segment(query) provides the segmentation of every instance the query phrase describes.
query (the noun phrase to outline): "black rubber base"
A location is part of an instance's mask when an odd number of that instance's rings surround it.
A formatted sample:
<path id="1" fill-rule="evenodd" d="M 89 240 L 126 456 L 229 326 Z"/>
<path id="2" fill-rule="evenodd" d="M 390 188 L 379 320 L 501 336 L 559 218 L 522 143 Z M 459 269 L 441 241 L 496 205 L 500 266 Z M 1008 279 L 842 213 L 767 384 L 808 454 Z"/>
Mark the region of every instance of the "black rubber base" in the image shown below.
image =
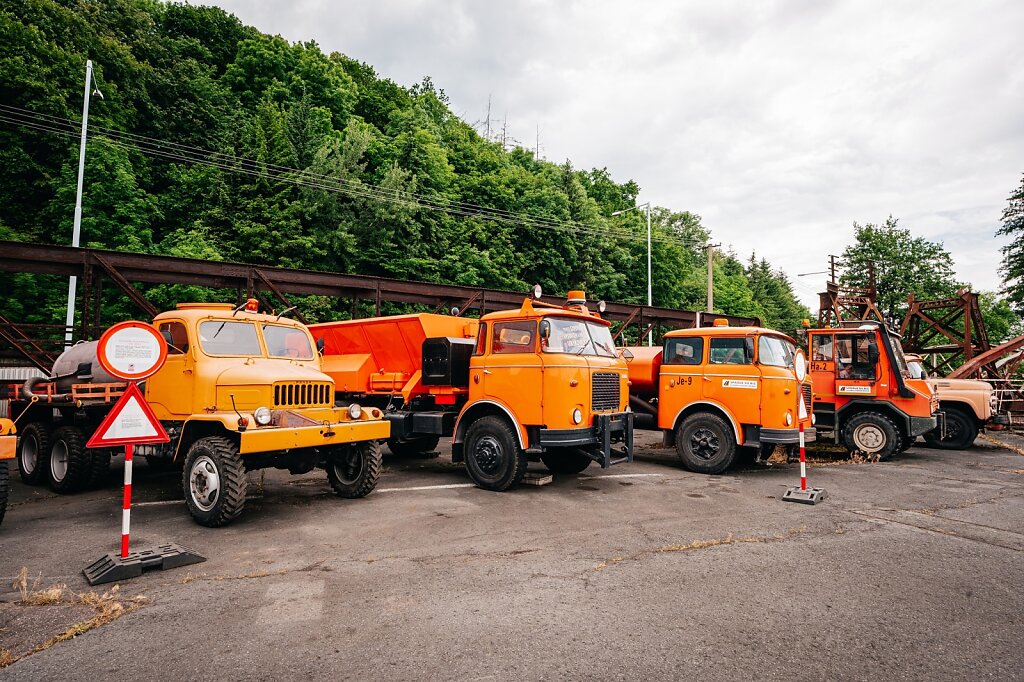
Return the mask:
<path id="1" fill-rule="evenodd" d="M 155 548 L 131 552 L 123 559 L 117 554 L 107 554 L 85 568 L 83 572 L 90 585 L 94 585 L 130 579 L 141 575 L 145 570 L 156 569 L 165 570 L 187 565 L 203 562 L 206 558 L 189 549 L 173 543 L 168 543 Z"/>
<path id="2" fill-rule="evenodd" d="M 802 491 L 798 485 L 787 490 L 782 499 L 784 501 L 794 502 L 804 504 L 815 505 L 827 497 L 826 490 L 819 488 L 809 488 Z"/>

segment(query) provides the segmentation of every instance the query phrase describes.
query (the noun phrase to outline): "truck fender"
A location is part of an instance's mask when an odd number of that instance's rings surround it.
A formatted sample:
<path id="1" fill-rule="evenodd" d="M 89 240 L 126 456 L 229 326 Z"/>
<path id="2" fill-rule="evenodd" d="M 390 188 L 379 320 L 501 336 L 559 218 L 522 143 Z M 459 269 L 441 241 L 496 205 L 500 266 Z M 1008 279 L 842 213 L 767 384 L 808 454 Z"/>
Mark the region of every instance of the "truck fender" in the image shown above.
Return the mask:
<path id="1" fill-rule="evenodd" d="M 672 432 L 673 436 L 682 419 L 696 412 L 705 411 L 709 411 L 717 414 L 725 419 L 732 426 L 737 445 L 743 445 L 744 441 L 741 431 L 736 420 L 728 409 L 715 401 L 701 400 L 689 404 L 678 412 L 673 420 Z"/>
<path id="2" fill-rule="evenodd" d="M 481 416 L 498 412 L 503 413 L 514 427 L 520 448 L 525 450 L 527 446 L 523 428 L 508 407 L 496 401 L 490 400 L 481 400 L 468 405 L 459 416 L 456 422 L 455 429 L 454 443 L 461 444 L 464 440 L 466 431 L 471 423 Z"/>
<path id="3" fill-rule="evenodd" d="M 200 438 L 215 435 L 233 435 L 238 424 L 227 417 L 216 416 L 211 418 L 199 419 L 194 418 L 186 421 L 182 424 L 181 433 L 175 446 L 175 451 L 172 459 L 177 462 L 184 459 L 191 444 Z"/>

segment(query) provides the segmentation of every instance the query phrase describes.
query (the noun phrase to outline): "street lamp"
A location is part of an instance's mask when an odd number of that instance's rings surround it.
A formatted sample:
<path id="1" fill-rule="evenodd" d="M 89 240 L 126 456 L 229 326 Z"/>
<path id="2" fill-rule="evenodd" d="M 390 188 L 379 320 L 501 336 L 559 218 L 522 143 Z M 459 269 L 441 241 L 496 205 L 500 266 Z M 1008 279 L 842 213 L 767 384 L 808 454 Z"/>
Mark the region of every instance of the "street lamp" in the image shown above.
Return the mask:
<path id="1" fill-rule="evenodd" d="M 73 223 L 72 247 L 79 247 L 81 225 L 83 182 L 90 94 L 95 94 L 102 100 L 103 96 L 96 83 L 93 71 L 93 62 L 87 59 L 84 94 L 79 161 L 78 171 L 76 200 Z M 74 314 L 77 279 L 76 275 L 71 275 L 69 282 L 65 343 L 70 346 L 73 336 Z M 90 85 L 94 86 L 95 90 L 90 90 Z"/>
<path id="2" fill-rule="evenodd" d="M 622 210 L 613 212 L 611 216 L 617 216 L 636 209 L 645 208 L 647 221 L 647 305 L 652 307 L 652 277 L 651 254 L 651 206 L 650 201 L 646 203 Z M 648 333 L 648 345 L 653 347 L 653 331 Z"/>

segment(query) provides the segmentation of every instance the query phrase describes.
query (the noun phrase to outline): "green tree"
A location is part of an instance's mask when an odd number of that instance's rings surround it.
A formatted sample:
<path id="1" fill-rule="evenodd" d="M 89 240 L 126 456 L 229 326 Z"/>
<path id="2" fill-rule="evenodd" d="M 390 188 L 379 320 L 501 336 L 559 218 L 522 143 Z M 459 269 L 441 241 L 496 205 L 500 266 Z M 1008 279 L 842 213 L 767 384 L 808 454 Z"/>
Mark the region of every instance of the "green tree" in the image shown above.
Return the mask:
<path id="1" fill-rule="evenodd" d="M 1007 205 L 1002 214 L 1002 226 L 996 232 L 997 236 L 1009 236 L 1013 240 L 1001 249 L 1002 255 L 1002 262 L 1000 269 L 1003 279 L 1004 289 L 1010 302 L 1019 313 L 1024 313 L 1024 177 L 1019 185 L 1009 196 Z"/>
<path id="2" fill-rule="evenodd" d="M 862 225 L 854 223 L 855 243 L 846 247 L 842 257 L 844 270 L 841 281 L 845 286 L 868 287 L 872 271 L 877 292 L 876 305 L 889 322 L 899 325 L 907 308 L 907 295 L 912 292 L 919 299 L 943 298 L 952 294 L 962 285 L 955 279 L 952 257 L 940 243 L 913 236 L 909 229 L 898 227 L 898 220 L 891 216 L 881 225 L 869 223 Z"/>

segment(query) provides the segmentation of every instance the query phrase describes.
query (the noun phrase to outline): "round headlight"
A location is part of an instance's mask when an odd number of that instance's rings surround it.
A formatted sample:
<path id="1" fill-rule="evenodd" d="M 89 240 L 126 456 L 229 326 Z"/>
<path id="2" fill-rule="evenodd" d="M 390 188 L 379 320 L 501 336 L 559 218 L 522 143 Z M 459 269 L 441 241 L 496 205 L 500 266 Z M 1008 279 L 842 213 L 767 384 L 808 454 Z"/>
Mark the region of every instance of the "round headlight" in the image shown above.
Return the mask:
<path id="1" fill-rule="evenodd" d="M 362 409 L 360 405 L 356 403 L 352 403 L 348 409 L 348 414 L 350 418 L 354 420 L 360 418 L 362 414 Z"/>
<path id="2" fill-rule="evenodd" d="M 531 293 L 534 298 L 539 300 L 543 294 L 542 288 L 540 284 L 536 284 L 531 288 Z"/>
<path id="3" fill-rule="evenodd" d="M 811 417 L 811 422 L 812 426 L 816 424 L 816 417 L 812 412 Z"/>
<path id="4" fill-rule="evenodd" d="M 787 426 L 791 426 L 793 422 L 793 417 L 791 412 L 787 411 L 786 415 L 785 416 L 785 425 Z"/>
<path id="5" fill-rule="evenodd" d="M 597 305 L 597 306 L 599 313 L 603 313 L 607 310 L 607 305 L 605 301 L 601 300 Z"/>
<path id="6" fill-rule="evenodd" d="M 572 414 L 573 423 L 578 425 L 582 422 L 583 418 L 582 412 L 579 408 L 575 408 Z"/>
<path id="7" fill-rule="evenodd" d="M 255 420 L 258 425 L 265 426 L 271 423 L 272 417 L 272 411 L 267 407 L 258 407 L 253 414 Z"/>
<path id="8" fill-rule="evenodd" d="M 806 357 L 802 349 L 798 349 L 795 354 L 794 363 L 794 367 L 796 375 L 798 381 L 802 382 L 806 376 L 807 372 L 807 364 Z"/>

